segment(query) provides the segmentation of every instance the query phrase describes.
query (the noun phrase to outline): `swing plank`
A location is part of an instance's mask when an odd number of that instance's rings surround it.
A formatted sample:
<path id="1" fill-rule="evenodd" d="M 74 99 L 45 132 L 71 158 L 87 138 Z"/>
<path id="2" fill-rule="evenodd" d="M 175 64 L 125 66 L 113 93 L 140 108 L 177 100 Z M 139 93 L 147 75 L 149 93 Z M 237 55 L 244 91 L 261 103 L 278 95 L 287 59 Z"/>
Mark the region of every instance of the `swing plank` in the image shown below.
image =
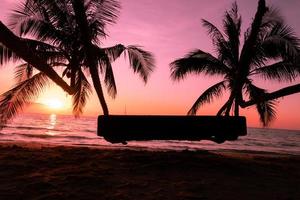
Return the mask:
<path id="1" fill-rule="evenodd" d="M 224 116 L 180 116 L 140 115 L 112 115 L 106 116 L 100 115 L 98 118 L 98 135 L 104 137 L 104 139 L 112 143 L 125 143 L 128 141 L 137 141 L 160 140 L 187 140 L 191 141 L 210 140 L 218 143 L 222 143 L 227 140 L 231 141 L 236 139 L 240 136 L 244 136 L 247 134 L 246 121 L 246 117 Z"/>

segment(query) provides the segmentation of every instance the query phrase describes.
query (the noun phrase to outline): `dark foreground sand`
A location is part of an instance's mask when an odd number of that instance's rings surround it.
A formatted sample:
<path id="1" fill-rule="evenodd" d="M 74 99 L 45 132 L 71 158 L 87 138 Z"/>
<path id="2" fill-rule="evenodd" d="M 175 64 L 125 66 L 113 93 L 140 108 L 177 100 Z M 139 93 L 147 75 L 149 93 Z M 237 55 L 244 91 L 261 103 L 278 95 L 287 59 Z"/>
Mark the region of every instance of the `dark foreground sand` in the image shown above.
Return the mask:
<path id="1" fill-rule="evenodd" d="M 60 147 L 37 147 L 31 148 L 1 144 L 0 149 L 0 200 L 13 199 L 123 199 L 137 200 L 160 199 L 188 199 L 192 200 L 201 199 L 238 199 L 243 200 L 250 199 L 285 200 L 300 200 L 300 156 L 279 155 L 254 152 L 209 152 L 205 151 L 191 152 L 186 151 L 178 152 L 158 152 L 123 150 L 101 150 L 84 148 Z"/>

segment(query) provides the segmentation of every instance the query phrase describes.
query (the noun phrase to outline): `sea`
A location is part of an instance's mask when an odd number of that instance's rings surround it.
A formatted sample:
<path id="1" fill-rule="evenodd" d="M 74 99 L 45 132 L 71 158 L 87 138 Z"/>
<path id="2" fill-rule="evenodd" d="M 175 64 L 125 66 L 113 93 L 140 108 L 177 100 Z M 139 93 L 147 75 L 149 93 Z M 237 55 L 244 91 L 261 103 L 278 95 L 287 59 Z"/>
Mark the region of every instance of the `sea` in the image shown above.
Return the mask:
<path id="1" fill-rule="evenodd" d="M 219 144 L 209 141 L 168 141 L 146 141 L 140 142 L 134 141 L 130 142 L 126 145 L 120 144 L 112 144 L 106 141 L 101 137 L 97 135 L 97 117 L 83 117 L 76 119 L 72 116 L 59 115 L 53 114 L 48 115 L 44 114 L 21 114 L 3 128 L 0 132 L 0 142 L 5 143 L 23 142 L 43 144 L 58 146 L 73 146 L 99 148 L 136 149 L 144 150 L 163 151 L 175 150 L 179 151 L 186 150 L 192 151 L 203 150 L 213 151 L 214 150 L 230 150 L 253 151 L 276 153 L 298 155 L 300 155 L 300 130 L 288 130 L 261 128 L 248 128 L 248 135 L 240 137 L 235 141 L 226 141 L 225 143 Z"/>

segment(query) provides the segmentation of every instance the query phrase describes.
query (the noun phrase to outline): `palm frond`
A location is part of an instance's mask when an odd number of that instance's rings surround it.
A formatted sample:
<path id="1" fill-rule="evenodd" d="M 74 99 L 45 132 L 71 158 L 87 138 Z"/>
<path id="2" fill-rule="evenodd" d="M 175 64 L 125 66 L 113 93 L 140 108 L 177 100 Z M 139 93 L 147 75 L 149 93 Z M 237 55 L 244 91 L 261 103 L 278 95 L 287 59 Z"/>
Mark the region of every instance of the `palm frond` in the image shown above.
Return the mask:
<path id="1" fill-rule="evenodd" d="M 63 67 L 65 68 L 69 65 L 63 62 L 52 62 L 49 64 L 53 67 Z"/>
<path id="2" fill-rule="evenodd" d="M 50 52 L 57 51 L 58 49 L 57 47 L 50 44 L 46 43 L 42 41 L 31 39 L 29 39 L 27 38 L 22 40 L 26 41 L 28 47 L 30 47 L 30 49 L 37 51 L 46 52 Z"/>
<path id="3" fill-rule="evenodd" d="M 74 30 L 70 27 L 75 24 L 74 23 L 74 13 L 72 7 L 71 1 L 69 0 L 62 0 L 58 1 L 48 0 L 43 0 L 40 2 L 38 2 L 37 6 L 42 10 L 40 11 L 45 19 L 47 21 L 54 25 L 58 28 L 62 28 L 64 27 L 66 28 L 62 30 L 67 30 L 71 28 L 71 30 Z"/>
<path id="4" fill-rule="evenodd" d="M 14 52 L 7 48 L 3 45 L 0 42 L 0 66 L 1 66 L 11 61 L 15 62 L 20 60 L 21 58 L 17 56 Z"/>
<path id="5" fill-rule="evenodd" d="M 215 97 L 219 98 L 222 94 L 223 90 L 227 87 L 225 87 L 225 81 L 222 81 L 212 86 L 202 93 L 198 99 L 195 102 L 191 108 L 188 112 L 188 115 L 195 115 L 199 107 L 206 103 L 210 103 L 213 99 Z"/>
<path id="6" fill-rule="evenodd" d="M 294 33 L 292 28 L 286 25 L 285 25 L 284 21 L 276 9 L 271 8 L 267 10 L 267 12 L 263 15 L 256 40 L 253 44 L 252 51 L 249 55 L 249 64 L 252 68 L 261 67 L 265 65 L 268 61 L 268 59 L 278 59 L 289 60 L 287 59 L 294 60 L 297 56 L 299 51 L 299 47 L 300 41 Z M 245 36 L 245 41 L 248 41 L 250 32 L 249 30 L 246 38 Z"/>
<path id="7" fill-rule="evenodd" d="M 261 102 L 258 104 L 256 104 L 256 108 L 258 112 L 260 117 L 260 121 L 262 122 L 263 126 L 268 126 L 276 117 L 276 101 L 272 100 L 273 101 L 267 101 Z"/>
<path id="8" fill-rule="evenodd" d="M 236 2 L 232 5 L 232 9 L 231 10 L 226 12 L 225 15 L 225 17 L 223 21 L 223 25 L 224 27 L 225 33 L 228 39 L 228 45 L 230 48 L 231 56 L 232 60 L 231 62 L 237 66 L 239 57 L 240 34 L 241 28 L 241 18 L 238 13 L 238 8 Z"/>
<path id="9" fill-rule="evenodd" d="M 95 0 L 88 0 L 90 1 L 86 1 L 85 7 L 88 19 L 96 20 L 102 23 L 103 24 L 110 24 L 115 23 L 118 17 L 120 10 L 121 7 L 119 1 L 115 0 L 101 0 L 103 1 Z"/>
<path id="10" fill-rule="evenodd" d="M 219 116 L 223 115 L 228 116 L 230 112 L 231 108 L 232 107 L 235 96 L 231 91 L 231 93 L 229 98 L 225 103 L 225 104 L 221 107 L 217 113 L 217 116 Z"/>
<path id="11" fill-rule="evenodd" d="M 229 68 L 221 62 L 216 58 L 210 54 L 202 51 L 200 50 L 194 50 L 188 54 L 183 58 L 174 61 L 170 64 L 171 70 L 171 75 L 172 79 L 177 80 L 182 79 L 189 73 L 199 73 L 197 74 L 203 73 L 209 75 L 225 75 L 229 72 Z"/>
<path id="12" fill-rule="evenodd" d="M 37 19 L 40 18 L 40 13 L 35 1 L 31 0 L 27 0 L 22 2 L 17 5 L 16 9 L 14 9 L 10 17 L 9 22 L 9 26 L 13 28 L 15 28 L 25 21 L 29 19 L 29 18 L 33 19 Z"/>
<path id="13" fill-rule="evenodd" d="M 91 33 L 92 33 L 92 38 L 94 42 L 98 42 L 98 36 L 103 37 L 107 36 L 105 29 L 106 25 L 115 23 L 119 15 L 120 5 L 119 1 L 113 0 L 101 0 L 103 1 L 95 0 L 88 0 L 90 1 L 86 1 L 85 6 L 86 14 Z"/>
<path id="14" fill-rule="evenodd" d="M 248 94 L 250 99 L 258 99 L 263 98 L 264 93 L 265 95 L 265 90 L 256 86 L 253 83 L 252 85 L 252 81 L 248 80 L 247 79 L 247 83 L 245 85 L 244 90 L 245 88 L 245 93 Z"/>
<path id="15" fill-rule="evenodd" d="M 212 40 L 214 47 L 216 50 L 218 54 L 218 59 L 223 63 L 228 64 L 229 67 L 234 64 L 233 60 L 232 53 L 229 46 L 222 33 L 217 27 L 208 21 L 203 19 L 202 21 L 202 25 L 208 30 L 208 34 L 209 34 Z"/>
<path id="16" fill-rule="evenodd" d="M 127 46 L 126 49 L 128 56 L 130 65 L 134 72 L 139 74 L 145 83 L 146 83 L 150 74 L 154 69 L 155 65 L 155 61 L 153 56 L 152 53 L 149 52 L 144 50 L 137 46 L 131 45 L 129 46 Z"/>
<path id="17" fill-rule="evenodd" d="M 67 59 L 67 56 L 64 51 L 63 51 L 57 47 L 46 43 L 41 41 L 29 39 L 23 39 L 23 40 L 33 53 L 43 60 L 47 61 L 48 64 L 55 63 L 65 63 Z"/>
<path id="18" fill-rule="evenodd" d="M 27 35 L 29 34 L 33 36 L 37 39 L 41 41 L 48 41 L 48 42 L 56 45 L 60 45 L 62 41 L 70 39 L 71 35 L 65 33 L 68 31 L 60 31 L 55 27 L 53 25 L 42 20 L 28 19 L 27 21 L 22 23 L 19 28 L 20 30 L 20 34 L 23 35 Z"/>
<path id="19" fill-rule="evenodd" d="M 276 101 L 275 100 L 272 100 L 268 101 L 257 101 L 260 102 L 256 104 L 256 108 L 260 117 L 260 121 L 262 122 L 263 126 L 268 126 L 276 117 L 276 108 L 275 110 L 276 105 Z M 251 83 L 248 83 L 247 86 L 247 91 L 251 100 L 255 100 L 264 99 L 262 98 L 266 95 L 266 91 L 263 89 L 256 86 Z"/>
<path id="20" fill-rule="evenodd" d="M 261 21 L 260 26 L 256 28 L 256 34 L 255 39 L 253 35 L 252 47 L 249 50 L 249 55 L 247 55 L 249 60 L 248 61 L 249 69 L 253 70 L 253 69 L 261 67 L 265 65 L 268 61 L 268 59 L 272 56 L 267 56 L 268 54 L 268 50 L 263 47 L 263 42 L 266 36 L 270 31 L 271 28 L 277 23 L 282 21 L 281 17 L 279 17 L 277 10 L 276 10 L 272 8 L 268 8 L 262 17 Z M 249 28 L 245 33 L 245 36 L 244 41 L 249 41 L 249 42 L 245 43 L 250 47 L 250 41 L 249 37 L 250 37 L 250 33 L 253 33 L 252 29 Z M 251 28 L 253 28 L 254 24 L 253 23 Z M 246 46 L 245 44 L 244 47 Z M 258 22 L 257 25 L 258 26 Z"/>
<path id="21" fill-rule="evenodd" d="M 107 88 L 107 91 L 109 95 L 113 98 L 115 98 L 117 93 L 117 91 L 116 84 L 112 67 L 111 63 L 107 55 L 104 55 L 100 58 L 99 63 L 102 69 L 104 69 L 105 73 L 104 78 L 104 82 Z"/>
<path id="22" fill-rule="evenodd" d="M 279 15 L 279 13 L 278 9 L 271 7 L 270 7 L 264 15 L 262 21 L 260 28 L 260 32 L 259 35 L 262 39 L 264 37 L 266 33 L 268 33 L 271 28 L 276 24 L 278 23 L 282 23 L 283 22 L 283 18 Z"/>
<path id="23" fill-rule="evenodd" d="M 2 127 L 21 110 L 27 104 L 31 102 L 34 98 L 38 96 L 45 86 L 47 86 L 49 81 L 48 77 L 43 73 L 41 72 L 24 81 L 17 84 L 15 87 L 4 93 L 0 96 L 0 127 Z"/>
<path id="24" fill-rule="evenodd" d="M 257 74 L 257 75 L 269 80 L 276 80 L 280 82 L 283 81 L 287 81 L 291 82 L 291 81 L 295 80 L 295 79 L 297 75 L 296 73 L 297 67 L 300 68 L 297 65 L 289 61 L 282 61 L 273 64 L 258 68 L 253 71 L 253 74 Z"/>
<path id="25" fill-rule="evenodd" d="M 26 35 L 30 35 L 41 41 L 46 41 L 56 44 L 62 41 L 70 39 L 70 33 L 72 33 L 74 28 L 69 27 L 73 25 L 70 20 L 67 19 L 72 16 L 60 8 L 59 2 L 55 1 L 46 0 L 40 1 L 31 0 L 27 0 L 16 10 L 15 10 L 10 18 L 11 22 L 11 25 L 21 36 Z"/>
<path id="26" fill-rule="evenodd" d="M 19 65 L 15 67 L 15 73 L 14 71 L 15 77 L 15 81 L 16 79 L 17 83 L 19 83 L 31 78 L 33 74 L 33 68 L 30 64 L 26 63 Z"/>
<path id="27" fill-rule="evenodd" d="M 96 20 L 89 22 L 89 29 L 92 36 L 92 39 L 93 43 L 99 43 L 102 41 L 98 40 L 102 37 L 103 38 L 107 37 L 107 34 L 105 29 L 105 25 Z"/>
<path id="28" fill-rule="evenodd" d="M 145 82 L 147 81 L 149 74 L 153 71 L 154 67 L 154 59 L 151 53 L 133 45 L 126 47 L 121 44 L 119 44 L 112 47 L 104 48 L 100 48 L 94 45 L 94 48 L 97 53 L 97 58 L 99 62 L 100 68 L 100 72 L 105 71 L 105 77 L 104 81 L 108 89 L 108 94 L 115 98 L 117 92 L 116 85 L 111 64 L 111 62 L 115 61 L 122 53 L 128 54 L 130 65 L 133 68 L 134 72 L 139 74 Z"/>
<path id="29" fill-rule="evenodd" d="M 299 54 L 300 50 L 300 41 L 294 33 L 292 29 L 284 24 L 283 20 L 279 20 L 277 16 L 272 22 L 270 18 L 270 21 L 266 28 L 263 28 L 260 33 L 260 37 L 258 38 L 256 46 L 254 47 L 254 51 L 252 55 L 252 68 L 260 68 L 266 65 L 270 59 L 273 60 L 282 60 L 285 62 L 295 62 Z M 294 75 L 292 71 L 287 69 L 286 64 L 282 71 L 286 71 L 286 72 L 290 71 L 291 73 L 290 77 L 293 77 Z M 284 80 L 286 76 L 283 75 Z"/>
<path id="30" fill-rule="evenodd" d="M 111 62 L 115 61 L 116 59 L 120 57 L 120 56 L 126 49 L 126 47 L 124 45 L 120 44 L 110 47 L 106 48 L 102 48 L 102 50 L 106 53 L 109 58 Z"/>
<path id="31" fill-rule="evenodd" d="M 267 64 L 269 60 L 267 56 L 266 55 L 264 48 L 261 45 L 260 39 L 259 41 L 258 39 L 256 44 L 252 49 L 252 55 L 250 55 L 251 59 L 249 59 L 249 64 L 248 62 L 249 68 L 249 72 L 256 69 L 266 65 Z"/>
<path id="32" fill-rule="evenodd" d="M 118 54 L 118 45 L 113 47 L 103 49 L 97 46 L 93 46 L 96 53 L 96 56 L 99 69 L 100 73 L 104 73 L 104 82 L 107 88 L 108 94 L 113 98 L 115 98 L 117 93 L 116 83 L 115 82 L 114 75 L 111 63 L 111 60 L 115 58 L 116 55 L 114 54 Z"/>
<path id="33" fill-rule="evenodd" d="M 208 33 L 210 36 L 212 40 L 214 45 L 218 47 L 221 45 L 219 44 L 225 44 L 226 42 L 226 41 L 221 31 L 214 25 L 210 22 L 204 19 L 202 19 L 202 25 L 207 29 Z"/>
<path id="34" fill-rule="evenodd" d="M 83 112 L 83 108 L 85 107 L 87 100 L 89 96 L 92 92 L 91 86 L 85 76 L 82 72 L 83 71 L 78 71 L 77 75 L 76 73 L 75 86 L 75 93 L 72 97 L 73 105 L 73 113 L 75 117 L 79 117 Z"/>
<path id="35" fill-rule="evenodd" d="M 111 63 L 109 62 L 108 61 L 106 65 L 105 76 L 104 81 L 107 87 L 108 94 L 113 98 L 115 98 L 117 94 L 117 90 L 116 83 L 114 77 L 114 75 Z"/>
<path id="36" fill-rule="evenodd" d="M 266 56 L 273 58 L 278 58 L 289 59 L 294 60 L 298 55 L 299 57 L 300 45 L 300 40 L 296 35 L 292 28 L 284 24 L 284 22 L 278 22 L 271 27 L 268 32 L 266 32 L 263 38 L 262 46 L 265 52 Z"/>

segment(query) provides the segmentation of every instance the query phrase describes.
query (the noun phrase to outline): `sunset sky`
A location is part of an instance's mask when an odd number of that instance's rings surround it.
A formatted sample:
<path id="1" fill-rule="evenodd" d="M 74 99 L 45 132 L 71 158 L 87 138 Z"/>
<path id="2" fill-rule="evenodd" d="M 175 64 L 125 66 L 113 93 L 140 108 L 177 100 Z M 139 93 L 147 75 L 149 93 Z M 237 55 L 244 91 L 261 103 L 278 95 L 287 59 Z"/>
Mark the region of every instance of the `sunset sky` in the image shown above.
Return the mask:
<path id="1" fill-rule="evenodd" d="M 106 96 L 111 114 L 177 114 L 184 115 L 202 92 L 210 86 L 218 81 L 218 79 L 206 76 L 190 75 L 184 81 L 174 82 L 170 79 L 169 63 L 196 48 L 213 53 L 211 41 L 206 31 L 201 25 L 201 19 L 204 18 L 221 28 L 223 18 L 225 10 L 230 8 L 233 1 L 227 0 L 121 0 L 122 7 L 120 16 L 117 24 L 107 27 L 110 37 L 103 41 L 103 46 L 110 46 L 120 43 L 126 45 L 137 44 L 152 52 L 156 59 L 156 68 L 146 85 L 142 81 L 130 68 L 123 56 L 113 64 L 118 92 L 117 98 L 114 100 Z M 300 129 L 300 94 L 279 99 L 277 110 L 278 119 L 270 126 L 276 128 Z M 268 6 L 279 8 L 281 14 L 287 23 L 294 28 L 296 33 L 300 38 L 300 0 L 266 0 Z M 49 112 L 71 113 L 71 97 L 67 98 L 65 93 L 55 86 L 50 86 L 35 102 L 44 104 L 49 99 L 62 102 L 65 106 L 56 110 L 49 108 Z M 257 6 L 257 0 L 237 0 L 243 23 L 242 30 L 246 30 L 254 16 Z M 12 64 L 1 67 L 0 76 L 0 92 L 2 93 L 14 85 Z M 0 9 L 0 20 L 7 24 L 7 16 L 19 0 L 1 0 Z M 205 115 L 214 115 L 227 97 L 225 93 L 224 98 L 215 101 L 210 105 L 200 108 L 198 114 Z M 91 115 L 95 116 L 102 113 L 96 95 L 93 95 L 87 105 L 85 115 Z M 254 108 L 250 108 L 242 113 L 247 116 L 248 126 L 255 127 L 261 126 Z M 271 91 L 290 85 L 286 83 L 266 82 L 261 80 L 257 84 L 266 87 Z M 35 111 L 34 105 L 28 110 Z"/>

